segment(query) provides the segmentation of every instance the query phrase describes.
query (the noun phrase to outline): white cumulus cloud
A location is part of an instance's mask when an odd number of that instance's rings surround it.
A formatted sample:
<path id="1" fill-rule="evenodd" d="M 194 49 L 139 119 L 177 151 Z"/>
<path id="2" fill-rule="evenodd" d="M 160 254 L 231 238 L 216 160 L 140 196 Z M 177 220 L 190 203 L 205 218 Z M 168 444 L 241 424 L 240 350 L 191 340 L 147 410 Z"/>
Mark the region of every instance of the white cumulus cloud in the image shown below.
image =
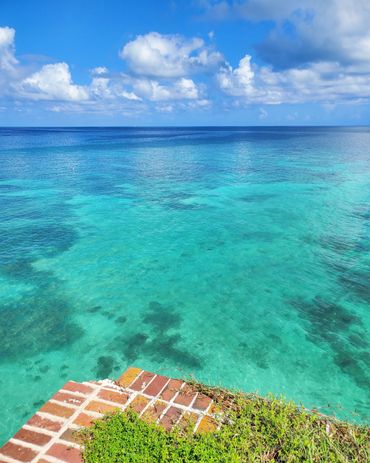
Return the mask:
<path id="1" fill-rule="evenodd" d="M 12 72 L 18 63 L 15 57 L 15 45 L 14 47 L 15 29 L 8 27 L 0 27 L 0 71 Z"/>
<path id="2" fill-rule="evenodd" d="M 97 66 L 91 70 L 91 74 L 95 76 L 99 76 L 104 75 L 108 73 L 108 69 L 104 66 Z"/>
<path id="3" fill-rule="evenodd" d="M 267 82 L 263 83 L 260 78 L 260 71 L 256 66 L 252 67 L 250 55 L 246 55 L 239 61 L 239 66 L 234 69 L 229 65 L 222 68 L 216 75 L 220 89 L 225 93 L 231 96 L 240 97 L 246 102 L 251 103 L 277 104 L 282 102 L 282 92 L 278 85 L 268 85 Z"/>
<path id="4" fill-rule="evenodd" d="M 369 0 L 229 0 L 202 0 L 201 5 L 206 16 L 213 19 L 226 20 L 244 19 L 248 21 L 273 21 L 274 25 L 269 33 L 256 47 L 258 53 L 267 63 L 271 64 L 276 68 L 290 68 L 322 61 L 338 62 L 344 66 L 349 64 L 364 63 L 370 68 L 370 4 Z"/>
<path id="5" fill-rule="evenodd" d="M 325 62 L 313 63 L 303 68 L 294 68 L 278 71 L 268 66 L 257 66 L 251 64 L 251 56 L 246 55 L 234 69 L 229 65 L 222 68 L 217 75 L 217 79 L 220 89 L 226 94 L 239 99 L 241 102 L 253 104 L 257 103 L 268 104 L 315 102 L 324 103 L 370 100 L 370 80 L 367 73 L 359 73 L 356 66 L 345 68 L 338 63 Z"/>
<path id="6" fill-rule="evenodd" d="M 180 35 L 163 35 L 156 32 L 152 32 L 145 35 L 140 35 L 125 45 L 120 53 L 121 58 L 127 61 L 129 67 L 135 74 L 151 77 L 165 77 L 170 78 L 183 77 L 195 72 L 208 71 L 219 65 L 223 60 L 222 54 L 207 47 L 202 39 L 198 38 L 187 39 Z"/>
<path id="7" fill-rule="evenodd" d="M 226 93 L 235 96 L 246 96 L 254 91 L 253 85 L 254 73 L 251 64 L 251 55 L 247 55 L 241 59 L 238 67 L 234 69 L 229 65 L 226 66 L 218 72 L 217 78 L 221 89 Z"/>
<path id="8" fill-rule="evenodd" d="M 64 62 L 60 63 L 44 65 L 40 71 L 34 73 L 20 82 L 18 89 L 22 95 L 34 100 L 52 100 L 75 101 L 83 101 L 88 99 L 89 95 L 88 91 L 85 87 L 73 84 L 70 70 L 68 64 Z"/>
<path id="9" fill-rule="evenodd" d="M 142 78 L 134 80 L 132 84 L 133 86 L 134 92 L 142 97 L 152 101 L 158 101 L 181 100 L 181 99 L 190 100 L 197 99 L 200 95 L 199 89 L 192 79 L 182 78 L 170 83 L 164 84 L 155 80 Z"/>

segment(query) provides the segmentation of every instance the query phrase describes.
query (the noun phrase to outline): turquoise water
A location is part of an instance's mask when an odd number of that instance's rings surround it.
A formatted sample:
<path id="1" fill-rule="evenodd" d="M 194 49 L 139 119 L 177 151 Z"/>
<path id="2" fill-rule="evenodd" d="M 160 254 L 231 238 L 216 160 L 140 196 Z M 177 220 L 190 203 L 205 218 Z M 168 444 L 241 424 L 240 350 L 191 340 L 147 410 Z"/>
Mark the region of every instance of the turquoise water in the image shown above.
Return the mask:
<path id="1" fill-rule="evenodd" d="M 370 359 L 370 128 L 335 128 L 113 129 L 0 129 L 0 404 L 1 408 L 0 441 L 5 441 L 43 402 L 68 379 L 83 380 L 118 376 L 129 364 L 175 376 L 190 374 L 205 382 L 265 393 L 270 391 L 357 421 L 369 421 Z"/>

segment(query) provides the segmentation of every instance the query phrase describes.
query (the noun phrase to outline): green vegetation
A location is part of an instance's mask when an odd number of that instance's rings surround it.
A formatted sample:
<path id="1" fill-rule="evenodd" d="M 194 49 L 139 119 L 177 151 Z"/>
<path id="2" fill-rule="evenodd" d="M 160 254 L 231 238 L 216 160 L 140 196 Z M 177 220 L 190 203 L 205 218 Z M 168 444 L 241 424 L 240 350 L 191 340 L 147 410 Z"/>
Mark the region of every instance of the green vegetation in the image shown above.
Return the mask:
<path id="1" fill-rule="evenodd" d="M 254 395 L 236 394 L 218 389 L 212 389 L 197 385 L 203 392 L 213 397 L 222 412 L 218 415 L 223 424 L 218 432 L 199 434 L 193 434 L 191 427 L 167 432 L 157 425 L 144 422 L 132 411 L 114 414 L 95 424 L 93 428 L 84 430 L 81 434 L 85 444 L 84 458 L 87 463 L 218 463 L 250 463 L 254 462 L 267 463 L 293 463 L 297 462 L 318 463 L 335 462 L 366 463 L 370 462 L 370 429 L 364 426 L 357 426 L 302 409 L 294 403 L 272 397 L 264 398 Z"/>

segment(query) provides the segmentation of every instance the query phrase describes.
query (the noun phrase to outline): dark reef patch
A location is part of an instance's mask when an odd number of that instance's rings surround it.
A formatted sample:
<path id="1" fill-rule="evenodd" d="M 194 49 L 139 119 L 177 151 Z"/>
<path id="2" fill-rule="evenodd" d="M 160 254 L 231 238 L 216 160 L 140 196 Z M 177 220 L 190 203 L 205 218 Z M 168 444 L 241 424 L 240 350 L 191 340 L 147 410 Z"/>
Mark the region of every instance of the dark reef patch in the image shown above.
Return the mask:
<path id="1" fill-rule="evenodd" d="M 206 241 L 200 241 L 198 244 L 199 249 L 203 251 L 212 251 L 218 249 L 223 246 L 225 245 L 225 241 L 221 239 L 210 239 Z"/>
<path id="2" fill-rule="evenodd" d="M 158 359 L 165 359 L 170 361 L 174 364 L 183 366 L 190 369 L 195 369 L 199 368 L 203 365 L 198 358 L 191 353 L 179 347 L 178 344 L 182 338 L 177 333 L 170 336 L 157 337 L 145 345 L 147 354 L 154 361 L 158 361 Z"/>
<path id="3" fill-rule="evenodd" d="M 140 356 L 143 351 L 143 347 L 148 338 L 148 336 L 144 333 L 138 333 L 128 337 L 124 336 L 120 336 L 115 339 L 115 343 L 111 346 L 113 351 L 122 351 L 124 356 L 129 362 L 133 362 Z"/>
<path id="4" fill-rule="evenodd" d="M 368 205 L 369 204 L 361 204 L 363 205 L 358 205 L 352 213 L 351 216 L 355 219 L 359 219 L 363 222 L 365 222 L 370 221 L 370 209 Z"/>
<path id="5" fill-rule="evenodd" d="M 240 200 L 247 203 L 261 203 L 277 197 L 277 195 L 275 194 L 262 193 L 258 194 L 257 193 L 255 194 L 248 194 L 238 198 Z"/>
<path id="6" fill-rule="evenodd" d="M 102 195 L 115 196 L 120 193 L 117 189 L 115 180 L 110 178 L 102 173 L 96 174 L 87 176 L 84 180 L 84 191 L 89 194 L 98 195 Z"/>
<path id="7" fill-rule="evenodd" d="M 329 235 L 322 237 L 318 240 L 318 244 L 323 248 L 328 249 L 337 253 L 342 254 L 350 251 L 356 247 L 354 241 L 344 236 L 336 235 Z"/>
<path id="8" fill-rule="evenodd" d="M 102 313 L 106 318 L 110 319 L 114 318 L 114 313 L 107 310 L 103 311 Z"/>
<path id="9" fill-rule="evenodd" d="M 25 419 L 31 416 L 32 414 L 32 410 L 27 410 L 27 409 L 23 411 L 22 415 L 22 419 Z"/>
<path id="10" fill-rule="evenodd" d="M 164 203 L 166 208 L 177 210 L 195 210 L 200 209 L 205 207 L 206 206 L 194 203 L 188 204 L 177 201 L 172 201 L 170 202 L 166 202 Z"/>
<path id="11" fill-rule="evenodd" d="M 173 200 L 177 201 L 186 199 L 190 199 L 194 197 L 194 195 L 190 193 L 174 191 L 166 194 L 165 197 L 168 200 Z"/>
<path id="12" fill-rule="evenodd" d="M 32 260 L 23 258 L 17 259 L 5 261 L 0 261 L 0 273 L 8 278 L 23 280 L 33 276 L 35 272 L 32 266 Z"/>
<path id="13" fill-rule="evenodd" d="M 35 260 L 42 257 L 49 257 L 67 250 L 74 244 L 78 235 L 72 228 L 53 219 L 60 217 L 58 211 L 63 210 L 62 217 L 66 211 L 62 204 L 54 204 L 55 208 L 47 207 L 45 212 L 43 204 L 38 204 L 37 199 L 24 197 L 13 198 L 15 209 L 19 212 L 25 210 L 23 219 L 34 219 L 26 215 L 29 207 L 34 211 L 38 211 L 44 220 L 37 221 L 30 220 L 28 225 L 14 226 L 11 221 L 3 221 L 3 225 L 0 229 L 0 239 L 2 243 L 0 250 L 0 273 L 7 278 L 18 280 L 23 283 L 32 284 L 34 289 L 28 296 L 24 296 L 20 301 L 14 303 L 15 307 L 5 306 L 0 307 L 0 317 L 6 321 L 7 315 L 13 320 L 15 326 L 19 326 L 19 318 L 31 317 L 30 324 L 35 324 L 37 305 L 45 310 L 39 310 L 46 319 L 48 311 L 47 302 L 57 307 L 64 304 L 56 295 L 58 291 L 59 281 L 53 277 L 52 272 L 38 271 L 32 266 Z M 56 312 L 51 306 L 50 313 Z M 7 207 L 7 211 L 11 214 L 11 210 Z M 24 329 L 28 323 L 24 321 Z M 15 333 L 15 328 L 11 331 Z M 10 217 L 14 219 L 19 217 Z"/>
<path id="14" fill-rule="evenodd" d="M 191 353 L 179 347 L 178 344 L 182 338 L 178 334 L 158 336 L 152 338 L 148 335 L 143 333 L 138 333 L 129 337 L 123 336 L 118 337 L 111 346 L 111 350 L 115 352 L 121 351 L 128 362 L 133 362 L 142 357 L 150 358 L 153 362 L 168 362 L 178 366 L 182 366 L 191 369 L 200 368 L 202 365 L 201 361 Z"/>
<path id="15" fill-rule="evenodd" d="M 239 234 L 240 239 L 243 241 L 256 241 L 271 242 L 282 237 L 282 235 L 274 232 L 270 232 L 266 230 L 261 231 L 257 230 L 258 231 L 246 231 Z"/>
<path id="16" fill-rule="evenodd" d="M 100 306 L 95 306 L 88 308 L 86 311 L 90 313 L 95 313 L 101 310 L 103 308 Z"/>
<path id="17" fill-rule="evenodd" d="M 33 407 L 36 409 L 38 409 L 42 407 L 45 402 L 42 400 L 37 400 L 39 401 L 35 401 L 33 404 Z"/>
<path id="18" fill-rule="evenodd" d="M 39 371 L 40 373 L 44 374 L 48 372 L 50 368 L 50 366 L 46 365 L 41 367 L 40 366 Z"/>
<path id="19" fill-rule="evenodd" d="M 345 287 L 347 291 L 351 291 L 355 296 L 363 300 L 368 303 L 370 303 L 370 272 L 363 270 L 348 269 L 340 274 L 338 278 L 339 283 Z"/>
<path id="20" fill-rule="evenodd" d="M 368 390 L 370 389 L 370 376 L 369 374 L 370 364 L 363 362 L 359 359 L 357 359 L 353 352 L 351 352 L 342 347 L 343 348 L 338 348 L 334 355 L 334 361 L 339 368 L 340 368 L 342 372 L 350 376 L 354 380 L 358 387 Z"/>
<path id="21" fill-rule="evenodd" d="M 127 322 L 127 317 L 125 316 L 120 316 L 116 318 L 115 321 L 118 324 L 123 324 Z"/>
<path id="22" fill-rule="evenodd" d="M 82 328 L 71 320 L 73 310 L 63 292 L 61 283 L 51 271 L 41 271 L 36 269 L 33 264 L 37 259 L 51 257 L 68 250 L 78 240 L 78 234 L 75 229 L 66 223 L 66 219 L 71 217 L 70 208 L 63 199 L 56 196 L 46 198 L 43 190 L 38 197 L 33 190 L 31 195 L 14 196 L 0 195 L 0 210 L 4 211 L 0 228 L 0 273 L 6 278 L 24 284 L 30 285 L 31 289 L 23 293 L 20 298 L 11 302 L 0 302 L 0 337 L 1 341 L 0 362 L 7 362 L 34 356 L 66 347 L 84 335 Z M 45 365 L 39 368 L 40 373 L 45 374 L 50 367 Z M 34 379 L 39 380 L 37 375 Z"/>
<path id="23" fill-rule="evenodd" d="M 181 316 L 169 308 L 165 307 L 157 301 L 153 301 L 149 303 L 149 308 L 142 318 L 143 322 L 150 325 L 154 330 L 160 334 L 163 334 L 171 329 L 176 328 L 180 325 L 181 321 Z"/>
<path id="24" fill-rule="evenodd" d="M 0 260 L 6 263 L 14 261 L 14 256 L 21 256 L 25 255 L 30 259 L 34 259 L 40 257 L 50 257 L 66 251 L 74 244 L 78 237 L 78 235 L 73 228 L 66 226 L 57 224 L 53 225 L 42 225 L 38 225 L 11 227 L 11 231 L 8 229 L 0 229 L 0 241 L 2 244 L 0 251 Z"/>
<path id="25" fill-rule="evenodd" d="M 0 193 L 10 193 L 19 192 L 24 190 L 24 188 L 20 186 L 9 184 L 0 184 Z"/>
<path id="26" fill-rule="evenodd" d="M 78 325 L 70 321 L 71 308 L 63 297 L 59 296 L 53 285 L 49 282 L 50 286 L 46 288 L 36 288 L 32 293 L 25 296 L 15 303 L 0 306 L 0 336 L 1 342 L 0 361 L 11 361 L 33 356 L 41 353 L 60 349 L 71 344 L 83 335 L 83 329 Z"/>
<path id="27" fill-rule="evenodd" d="M 259 368 L 264 370 L 268 369 L 271 359 L 271 351 L 267 345 L 262 345 L 259 343 L 242 341 L 238 343 L 237 353 L 243 360 L 248 359 L 248 362 L 253 363 Z"/>
<path id="28" fill-rule="evenodd" d="M 343 306 L 317 296 L 313 300 L 309 301 L 301 299 L 296 299 L 289 302 L 298 312 L 301 318 L 307 323 L 307 339 L 316 344 L 325 344 L 329 346 L 333 354 L 333 359 L 336 365 L 356 383 L 358 387 L 366 389 L 370 388 L 370 360 L 366 354 L 367 343 L 361 345 L 359 338 L 366 339 L 366 333 L 360 318 L 347 309 Z"/>
<path id="29" fill-rule="evenodd" d="M 156 301 L 149 302 L 148 309 L 142 314 L 142 321 L 149 326 L 148 332 L 143 332 L 137 333 L 128 337 L 124 334 L 116 337 L 110 347 L 110 351 L 115 352 L 122 352 L 125 358 L 129 362 L 134 362 L 139 358 L 143 357 L 148 358 L 155 362 L 167 362 L 190 369 L 190 370 L 200 368 L 203 364 L 197 357 L 180 346 L 182 338 L 179 332 L 172 332 L 180 327 L 182 318 L 178 313 Z"/>
<path id="30" fill-rule="evenodd" d="M 359 349 L 367 349 L 369 346 L 369 342 L 360 334 L 362 333 L 352 332 L 348 337 L 349 342 L 356 348 Z"/>
<path id="31" fill-rule="evenodd" d="M 99 379 L 103 378 L 104 379 L 109 377 L 109 376 L 112 372 L 114 368 L 114 358 L 111 356 L 100 356 L 98 359 L 96 369 L 96 374 Z"/>
<path id="32" fill-rule="evenodd" d="M 328 342 L 332 345 L 336 345 L 338 341 L 344 334 L 349 333 L 351 329 L 361 326 L 361 320 L 355 315 L 340 305 L 325 300 L 317 296 L 313 300 L 309 301 L 301 299 L 296 299 L 289 302 L 298 312 L 303 320 L 309 323 L 309 330 L 307 336 L 310 340 L 317 343 L 324 342 Z"/>

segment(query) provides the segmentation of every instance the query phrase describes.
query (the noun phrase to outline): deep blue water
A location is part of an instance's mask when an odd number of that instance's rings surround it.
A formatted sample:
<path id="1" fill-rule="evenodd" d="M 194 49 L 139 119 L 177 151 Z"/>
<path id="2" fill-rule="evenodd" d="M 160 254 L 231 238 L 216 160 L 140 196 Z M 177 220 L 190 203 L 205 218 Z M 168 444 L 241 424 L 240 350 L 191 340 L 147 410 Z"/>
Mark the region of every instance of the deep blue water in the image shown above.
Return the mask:
<path id="1" fill-rule="evenodd" d="M 0 405 L 3 412 L 0 424 L 0 441 L 5 441 L 67 379 L 84 380 L 118 376 L 129 364 L 175 376 L 193 374 L 201 381 L 265 393 L 270 391 L 352 420 L 369 421 L 370 359 L 370 129 L 361 127 L 341 128 L 96 128 L 0 129 Z"/>

